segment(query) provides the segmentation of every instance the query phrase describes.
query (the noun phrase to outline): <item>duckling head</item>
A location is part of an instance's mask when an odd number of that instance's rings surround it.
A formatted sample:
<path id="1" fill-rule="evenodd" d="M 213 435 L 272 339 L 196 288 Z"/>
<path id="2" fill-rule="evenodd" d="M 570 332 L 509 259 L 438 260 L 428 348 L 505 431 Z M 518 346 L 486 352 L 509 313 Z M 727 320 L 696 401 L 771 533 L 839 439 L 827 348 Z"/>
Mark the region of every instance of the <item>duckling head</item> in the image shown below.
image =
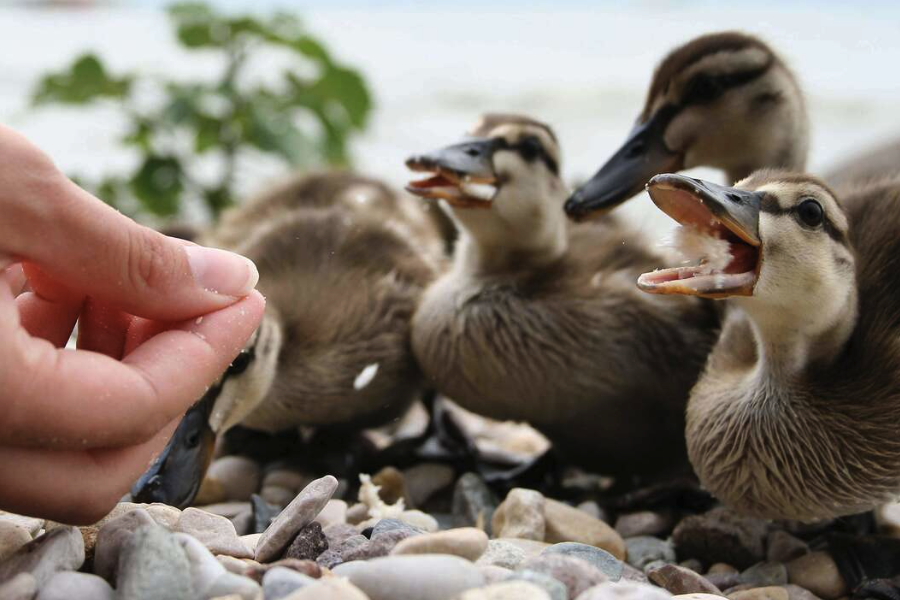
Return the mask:
<path id="1" fill-rule="evenodd" d="M 406 163 L 411 170 L 428 173 L 430 177 L 410 183 L 406 189 L 417 196 L 439 200 L 462 231 L 486 254 L 510 256 L 514 254 L 523 259 L 529 257 L 537 262 L 554 260 L 564 252 L 566 246 L 565 221 L 561 206 L 568 192 L 559 175 L 560 153 L 556 137 L 551 128 L 545 124 L 520 115 L 490 114 L 482 117 L 465 141 L 429 153 L 412 156 Z"/>
<path id="2" fill-rule="evenodd" d="M 648 180 L 656 174 L 703 166 L 723 169 L 731 182 L 744 178 L 757 169 L 767 167 L 803 170 L 807 153 L 808 125 L 803 96 L 793 74 L 769 46 L 757 38 L 738 32 L 722 32 L 699 37 L 671 52 L 656 68 L 643 109 L 625 142 L 588 182 L 575 191 L 565 204 L 566 214 L 577 220 L 609 210 L 641 191 Z"/>

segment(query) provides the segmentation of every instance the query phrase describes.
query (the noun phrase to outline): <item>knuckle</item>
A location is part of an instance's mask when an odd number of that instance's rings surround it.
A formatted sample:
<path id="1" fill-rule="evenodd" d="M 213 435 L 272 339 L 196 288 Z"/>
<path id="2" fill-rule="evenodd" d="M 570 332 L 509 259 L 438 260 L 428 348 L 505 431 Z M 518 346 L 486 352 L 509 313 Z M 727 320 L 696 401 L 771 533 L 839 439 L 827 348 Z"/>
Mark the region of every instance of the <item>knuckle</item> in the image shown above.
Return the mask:
<path id="1" fill-rule="evenodd" d="M 174 272 L 171 255 L 162 236 L 140 233 L 132 234 L 129 239 L 127 264 L 128 272 L 128 281 L 136 291 L 165 290 L 170 283 Z"/>

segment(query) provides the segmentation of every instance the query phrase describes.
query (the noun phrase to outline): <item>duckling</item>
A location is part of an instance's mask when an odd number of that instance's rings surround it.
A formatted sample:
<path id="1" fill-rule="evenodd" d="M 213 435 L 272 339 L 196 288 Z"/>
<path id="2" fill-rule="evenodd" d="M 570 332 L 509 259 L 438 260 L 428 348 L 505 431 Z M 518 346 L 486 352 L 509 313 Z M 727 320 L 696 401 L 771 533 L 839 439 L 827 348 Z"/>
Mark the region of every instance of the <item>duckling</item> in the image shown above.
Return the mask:
<path id="1" fill-rule="evenodd" d="M 240 253 L 254 261 L 260 273 L 259 289 L 268 299 L 263 321 L 247 347 L 214 387 L 214 398 L 205 398 L 197 410 L 209 419 L 195 418 L 219 435 L 235 425 L 266 432 L 276 432 L 301 426 L 360 428 L 383 423 L 401 414 L 423 389 L 423 381 L 410 348 L 410 321 L 422 292 L 441 266 L 444 240 L 413 197 L 396 194 L 378 181 L 345 172 L 296 177 L 224 215 L 220 225 L 202 240 Z M 152 485 L 163 497 L 183 499 L 193 495 L 182 488 L 195 482 L 167 482 L 159 471 Z M 173 438 L 173 446 L 196 447 L 197 431 L 188 427 Z M 176 465 L 183 456 L 167 449 L 163 457 Z M 189 456 L 205 457 L 203 451 Z"/>
<path id="2" fill-rule="evenodd" d="M 560 153 L 557 139 L 550 126 L 521 115 L 490 114 L 483 117 L 465 142 L 407 160 L 408 168 L 430 176 L 410 184 L 407 190 L 423 198 L 440 200 L 460 230 L 451 268 L 427 289 L 412 320 L 412 347 L 422 369 L 437 389 L 467 409 L 493 418 L 528 421 L 549 436 L 559 450 L 576 461 L 611 474 L 671 474 L 687 467 L 683 433 L 685 401 L 717 333 L 717 319 L 709 303 L 695 298 L 671 303 L 640 294 L 632 279 L 656 259 L 639 237 L 610 217 L 584 224 L 570 224 L 561 209 L 568 192 L 559 175 Z"/>
<path id="3" fill-rule="evenodd" d="M 725 260 L 703 260 L 700 265 L 650 272 L 639 277 L 638 284 L 646 293 L 728 299 L 729 309 L 720 338 L 688 403 L 686 435 L 690 459 L 702 483 L 721 500 L 740 511 L 761 517 L 810 521 L 861 512 L 896 497 L 900 489 L 900 440 L 895 429 L 900 413 L 900 257 L 900 179 L 858 188 L 841 199 L 823 182 L 811 176 L 764 169 L 730 188 L 671 173 L 654 177 L 647 186 L 654 203 L 668 215 L 708 241 L 709 255 L 725 250 Z"/>

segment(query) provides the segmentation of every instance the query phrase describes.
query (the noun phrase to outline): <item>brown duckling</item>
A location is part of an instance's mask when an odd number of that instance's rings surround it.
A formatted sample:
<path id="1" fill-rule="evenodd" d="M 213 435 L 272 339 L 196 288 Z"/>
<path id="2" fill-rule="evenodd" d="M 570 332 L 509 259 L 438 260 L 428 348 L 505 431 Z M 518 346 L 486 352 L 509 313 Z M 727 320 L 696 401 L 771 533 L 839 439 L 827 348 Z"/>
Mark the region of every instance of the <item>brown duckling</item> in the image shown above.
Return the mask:
<path id="1" fill-rule="evenodd" d="M 438 390 L 471 411 L 495 418 L 527 421 L 545 433 L 571 459 L 606 473 L 630 475 L 672 473 L 687 467 L 683 433 L 685 402 L 717 333 L 717 319 L 709 303 L 695 298 L 659 299 L 639 293 L 634 284 L 634 277 L 659 259 L 638 235 L 611 218 L 580 225 L 569 224 L 561 208 L 568 192 L 559 175 L 560 156 L 557 138 L 547 125 L 520 115 L 485 115 L 465 142 L 407 160 L 409 168 L 429 174 L 406 189 L 424 198 L 441 200 L 460 230 L 451 268 L 428 288 L 412 321 L 412 346 L 421 368 Z"/>
<path id="2" fill-rule="evenodd" d="M 720 499 L 740 511 L 761 517 L 810 521 L 859 512 L 895 498 L 900 490 L 900 444 L 895 427 L 900 415 L 900 241 L 900 180 L 859 188 L 839 199 L 827 185 L 812 176 L 763 170 L 729 188 L 679 175 L 658 175 L 647 187 L 657 206 L 692 232 L 687 237 L 704 237 L 707 246 L 695 245 L 707 259 L 696 266 L 653 271 L 640 277 L 638 286 L 650 293 L 727 299 L 731 309 L 705 371 L 689 397 L 686 434 L 691 461 L 703 484 Z"/>

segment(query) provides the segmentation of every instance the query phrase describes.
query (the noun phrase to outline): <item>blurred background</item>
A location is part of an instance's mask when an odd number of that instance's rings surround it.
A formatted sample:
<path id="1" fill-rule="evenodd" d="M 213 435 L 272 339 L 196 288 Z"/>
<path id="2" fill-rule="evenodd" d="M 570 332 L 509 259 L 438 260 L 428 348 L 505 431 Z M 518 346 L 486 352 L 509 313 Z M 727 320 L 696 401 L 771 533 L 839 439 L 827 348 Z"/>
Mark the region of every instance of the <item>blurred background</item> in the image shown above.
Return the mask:
<path id="1" fill-rule="evenodd" d="M 557 130 L 564 151 L 563 170 L 570 182 L 587 178 L 621 142 L 641 108 L 653 68 L 668 50 L 700 33 L 735 28 L 762 36 L 785 57 L 797 74 L 807 95 L 812 126 L 810 171 L 821 171 L 836 161 L 900 134 L 900 91 L 895 70 L 900 61 L 900 3 L 774 2 L 647 1 L 628 4 L 579 0 L 525 3 L 508 0 L 401 1 L 326 0 L 312 1 L 225 0 L 176 5 L 158 0 L 0 2 L 0 121 L 18 129 L 51 154 L 63 170 L 125 212 L 152 223 L 176 217 L 206 222 L 227 206 L 290 171 L 328 164 L 346 164 L 400 186 L 408 179 L 402 162 L 407 155 L 456 140 L 484 110 L 521 111 L 548 122 Z M 645 197 L 623 208 L 638 226 L 654 234 L 669 224 Z"/>

